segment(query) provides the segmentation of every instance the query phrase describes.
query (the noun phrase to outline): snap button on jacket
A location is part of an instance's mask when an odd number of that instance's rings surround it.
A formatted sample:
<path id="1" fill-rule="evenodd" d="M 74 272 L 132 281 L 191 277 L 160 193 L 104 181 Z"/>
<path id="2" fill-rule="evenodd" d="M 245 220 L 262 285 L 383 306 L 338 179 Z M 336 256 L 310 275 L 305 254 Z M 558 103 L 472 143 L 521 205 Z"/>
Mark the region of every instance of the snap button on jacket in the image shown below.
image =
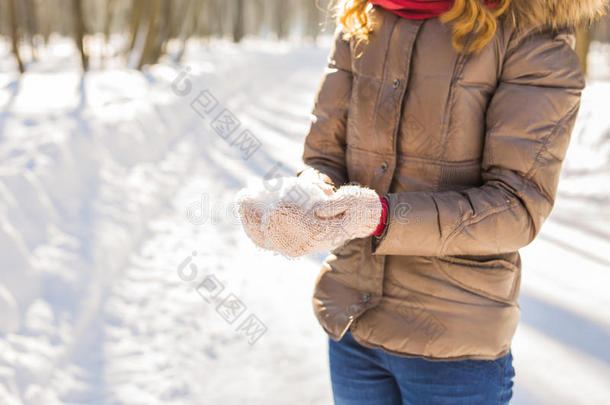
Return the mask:
<path id="1" fill-rule="evenodd" d="M 494 38 L 479 54 L 459 54 L 452 48 L 450 28 L 435 19 L 419 21 L 404 19 L 376 6 L 369 15 L 375 28 L 367 41 L 343 40 L 341 28 L 336 31 L 333 49 L 315 101 L 312 124 L 304 145 L 303 162 L 327 175 L 337 187 L 352 181 L 372 188 L 389 200 L 389 221 L 383 236 L 355 239 L 331 252 L 324 262 L 314 291 L 313 306 L 319 322 L 332 339 L 338 340 L 350 329 L 355 339 L 365 346 L 383 349 L 394 354 L 439 359 L 495 359 L 507 354 L 519 319 L 518 294 L 522 267 L 518 250 L 532 241 L 552 210 L 561 166 L 577 114 L 584 82 L 579 61 L 571 46 L 573 39 L 568 29 L 519 30 L 502 21 Z"/>

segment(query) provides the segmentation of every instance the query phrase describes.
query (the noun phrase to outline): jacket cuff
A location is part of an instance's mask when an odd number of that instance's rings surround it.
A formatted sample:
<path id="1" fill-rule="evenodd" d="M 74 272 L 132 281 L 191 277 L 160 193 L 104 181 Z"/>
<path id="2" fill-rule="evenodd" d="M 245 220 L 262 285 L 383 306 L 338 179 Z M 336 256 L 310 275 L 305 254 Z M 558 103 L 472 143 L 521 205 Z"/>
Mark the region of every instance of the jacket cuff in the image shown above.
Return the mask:
<path id="1" fill-rule="evenodd" d="M 440 256 L 442 246 L 441 233 L 439 227 L 438 213 L 435 202 L 430 193 L 424 192 L 387 193 L 385 197 L 388 202 L 388 221 L 383 234 L 379 237 L 374 237 L 372 253 L 376 255 L 407 255 Z"/>
<path id="2" fill-rule="evenodd" d="M 385 197 L 379 196 L 379 198 L 381 202 L 382 207 L 379 224 L 375 230 L 371 235 L 374 236 L 381 237 L 385 232 L 386 226 L 387 228 L 388 205 L 387 199 Z"/>

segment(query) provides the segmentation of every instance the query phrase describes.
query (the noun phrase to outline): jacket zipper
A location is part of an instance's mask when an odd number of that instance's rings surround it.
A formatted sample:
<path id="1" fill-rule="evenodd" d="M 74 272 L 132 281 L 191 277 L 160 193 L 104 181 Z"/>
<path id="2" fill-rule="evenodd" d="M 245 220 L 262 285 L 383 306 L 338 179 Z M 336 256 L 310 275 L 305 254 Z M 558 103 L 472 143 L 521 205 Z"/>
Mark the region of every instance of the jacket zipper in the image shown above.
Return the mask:
<path id="1" fill-rule="evenodd" d="M 344 329 L 340 335 L 339 339 L 342 339 L 343 337 L 347 332 L 350 327 L 354 321 L 355 319 L 353 315 L 350 315 L 349 317 L 349 321 L 347 325 Z"/>

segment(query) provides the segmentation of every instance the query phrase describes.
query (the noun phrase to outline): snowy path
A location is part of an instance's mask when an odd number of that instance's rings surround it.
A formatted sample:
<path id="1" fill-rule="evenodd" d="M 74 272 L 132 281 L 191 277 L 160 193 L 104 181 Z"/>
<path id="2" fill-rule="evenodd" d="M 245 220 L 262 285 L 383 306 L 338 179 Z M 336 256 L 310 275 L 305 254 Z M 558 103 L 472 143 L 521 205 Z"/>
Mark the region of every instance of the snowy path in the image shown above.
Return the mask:
<path id="1" fill-rule="evenodd" d="M 59 133 L 74 122 L 57 122 L 51 104 L 72 112 L 79 130 L 86 118 L 87 130 L 95 139 L 79 141 L 101 149 L 99 156 L 85 156 L 98 165 L 102 178 L 87 179 L 88 194 L 71 183 L 62 192 L 90 201 L 90 206 L 74 208 L 63 217 L 72 221 L 67 225 L 48 213 L 29 222 L 52 222 L 85 238 L 86 246 L 58 237 L 39 242 L 30 261 L 41 288 L 42 299 L 14 294 L 29 306 L 24 333 L 9 333 L 0 343 L 9 355 L 2 360 L 0 399 L 16 403 L 217 403 L 226 398 L 233 403 L 288 403 L 296 396 L 304 397 L 304 403 L 326 403 L 329 397 L 324 350 L 325 337 L 315 323 L 309 299 L 318 264 L 307 259 L 290 264 L 291 273 L 285 271 L 274 256 L 258 253 L 244 237 L 238 224 L 227 212 L 235 192 L 252 176 L 264 174 L 282 160 L 286 174 L 295 170 L 313 96 L 325 55 L 317 47 L 294 52 L 289 47 L 284 51 L 254 51 L 243 54 L 234 48 L 226 54 L 203 55 L 204 61 L 193 61 L 193 96 L 207 87 L 222 106 L 236 112 L 243 125 L 256 134 L 265 131 L 265 146 L 248 161 L 209 128 L 210 119 L 204 120 L 188 106 L 193 97 L 176 97 L 169 87 L 177 72 L 162 67 L 152 72 L 151 82 L 122 73 L 88 77 L 84 87 L 89 102 L 49 100 L 38 116 L 7 105 L 5 125 L 18 130 L 7 130 L 1 153 L 14 158 L 19 136 L 33 132 L 22 127 L 49 128 Z M 248 306 L 246 314 L 256 314 L 269 330 L 252 346 L 236 328 L 241 320 L 230 326 L 215 310 L 215 302 L 207 303 L 194 289 L 207 274 L 213 274 L 226 288 L 226 293 L 233 293 Z M 192 225 L 184 211 L 204 196 L 210 204 L 210 217 L 204 224 Z M 176 267 L 195 250 L 198 276 L 190 282 L 181 281 Z M 88 166 L 83 162 L 64 163 L 60 160 L 48 164 L 57 172 L 65 165 L 63 183 L 83 177 L 73 171 Z M 36 190 L 34 197 L 44 196 L 67 211 L 52 190 Z M 41 82 L 34 72 L 21 84 L 25 90 Z M 63 85 L 79 90 L 75 75 L 65 75 Z M 13 235 L 12 243 L 29 245 L 29 235 Z M 26 230 L 24 217 L 11 221 L 7 211 L 6 221 Z M 26 95 L 16 92 L 17 106 L 30 104 L 22 98 L 34 95 L 25 91 Z M 104 137 L 117 131 L 125 138 L 105 143 Z M 34 145 L 29 155 L 46 152 L 47 145 Z M 63 139 L 53 147 L 75 149 Z M 136 117 L 122 114 L 130 108 L 138 109 Z M 22 163 L 36 168 L 37 161 Z M 6 208 L 18 212 L 18 204 Z M 19 165 L 13 160 L 6 167 Z"/>
<path id="2" fill-rule="evenodd" d="M 0 404 L 329 404 L 330 400 L 325 337 L 311 310 L 311 293 L 321 257 L 291 261 L 254 249 L 230 212 L 233 194 L 252 177 L 261 177 L 281 163 L 280 171 L 291 174 L 298 165 L 311 105 L 328 49 L 282 46 L 272 50 L 255 43 L 244 48 L 227 47 L 187 55 L 191 92 L 186 96 L 175 95 L 170 86 L 178 71 L 158 65 L 145 76 L 123 70 L 91 74 L 83 85 L 75 73 L 54 73 L 41 69 L 28 74 L 19 86 L 10 75 L 0 75 L 0 218 L 1 224 L 0 314 L 3 318 L 0 340 Z M 558 208 L 537 242 L 524 250 L 522 320 L 513 349 L 518 372 L 515 404 L 609 403 L 610 358 L 607 349 L 610 338 L 607 286 L 610 280 L 608 195 L 602 186 L 609 179 L 608 149 L 595 144 L 610 127 L 602 113 L 594 113 L 595 99 L 608 91 L 608 85 L 600 82 L 588 92 L 589 102 L 583 106 L 588 128 L 581 119 L 575 138 L 574 165 L 568 164 Z M 264 144 L 249 160 L 211 129 L 210 123 L 225 107 Z M 231 324 L 216 309 L 231 293 L 244 304 L 243 314 Z M 204 118 L 191 109 L 190 102 L 206 88 L 219 105 Z M 252 345 L 240 324 L 253 314 L 266 326 L 266 332 Z M 224 288 L 214 300 L 199 285 L 210 275 Z M 53 99 L 40 99 L 40 86 L 54 86 Z M 582 155 L 587 154 L 587 167 L 581 167 Z"/>

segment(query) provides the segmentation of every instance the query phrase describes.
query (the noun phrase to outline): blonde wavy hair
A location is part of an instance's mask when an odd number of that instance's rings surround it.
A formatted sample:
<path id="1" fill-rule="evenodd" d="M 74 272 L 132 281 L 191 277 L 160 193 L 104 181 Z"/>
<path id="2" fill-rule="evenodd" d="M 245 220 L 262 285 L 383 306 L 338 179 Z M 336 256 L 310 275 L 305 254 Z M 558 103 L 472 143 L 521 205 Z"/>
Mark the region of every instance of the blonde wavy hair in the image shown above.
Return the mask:
<path id="1" fill-rule="evenodd" d="M 457 52 L 470 53 L 481 51 L 491 40 L 497 29 L 499 17 L 505 14 L 512 0 L 499 0 L 497 6 L 493 9 L 487 8 L 482 0 L 455 0 L 452 8 L 439 17 L 443 23 L 451 24 L 452 34 L 452 43 Z M 344 34 L 345 40 L 354 37 L 360 40 L 366 40 L 373 29 L 372 25 L 367 13 L 372 6 L 367 0 L 341 0 L 336 3 L 337 22 L 344 27 Z M 472 39 L 467 41 L 467 37 L 472 34 Z"/>

